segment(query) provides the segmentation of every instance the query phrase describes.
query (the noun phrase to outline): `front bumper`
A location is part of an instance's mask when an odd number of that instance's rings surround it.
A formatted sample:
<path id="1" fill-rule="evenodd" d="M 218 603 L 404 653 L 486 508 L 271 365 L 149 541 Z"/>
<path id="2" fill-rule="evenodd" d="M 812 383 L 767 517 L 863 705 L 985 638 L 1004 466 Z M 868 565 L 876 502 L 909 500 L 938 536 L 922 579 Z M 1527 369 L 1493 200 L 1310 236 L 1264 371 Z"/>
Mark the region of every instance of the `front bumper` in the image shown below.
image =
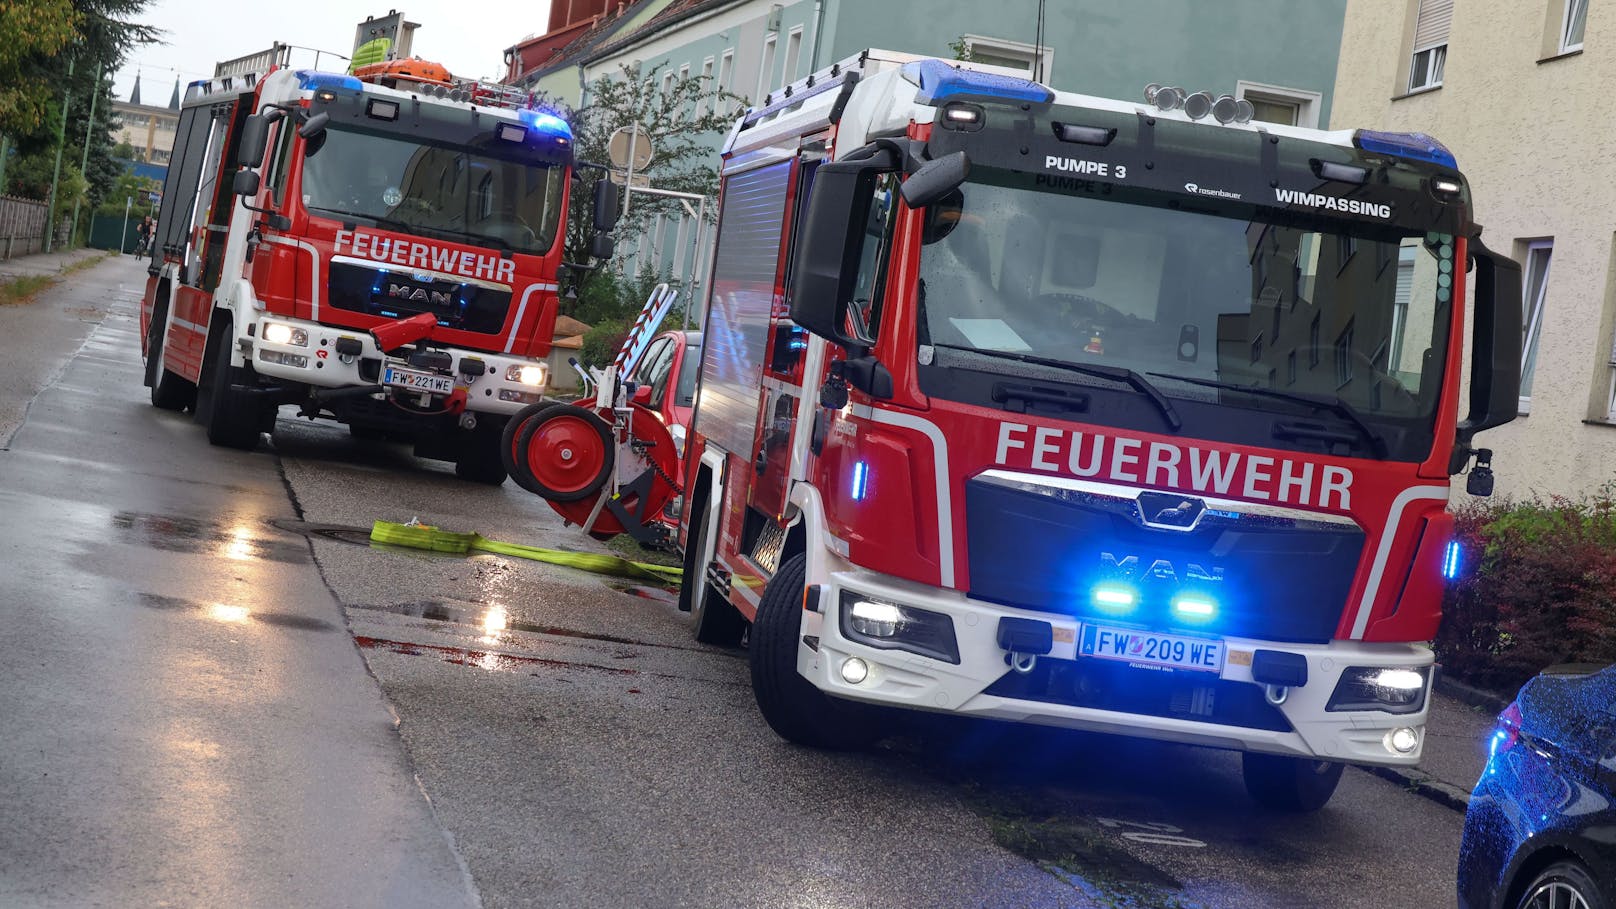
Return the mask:
<path id="1" fill-rule="evenodd" d="M 1081 621 L 1070 616 L 1012 608 L 974 600 L 960 592 L 926 586 L 833 562 L 826 576 L 807 580 L 819 586 L 818 611 L 805 611 L 803 635 L 818 644 L 799 646 L 798 671 L 827 694 L 871 703 L 1047 725 L 1224 748 L 1364 764 L 1411 765 L 1419 762 L 1429 705 L 1430 672 L 1418 712 L 1395 714 L 1379 710 L 1329 711 L 1325 709 L 1344 671 L 1350 667 L 1425 669 L 1433 664 L 1433 653 L 1423 645 L 1336 641 L 1322 645 L 1290 644 L 1224 637 L 1227 655 L 1220 672 L 1146 669 L 1077 654 Z M 1038 659 L 1045 671 L 1085 679 L 1091 672 L 1123 687 L 1154 688 L 1183 708 L 1137 712 L 1060 702 L 1060 698 L 1005 696 L 1015 680 L 997 636 L 1001 617 L 1043 621 L 1053 626 L 1054 650 Z M 901 606 L 927 610 L 950 617 L 958 647 L 959 664 L 900 650 L 878 648 L 846 637 L 840 619 L 843 589 Z M 1307 684 L 1288 689 L 1278 705 L 1264 699 L 1264 687 L 1253 680 L 1249 656 L 1258 650 L 1281 651 L 1306 659 Z M 1218 722 L 1211 704 L 1253 700 L 1264 714 L 1262 723 Z M 1390 746 L 1390 732 L 1401 728 L 1412 729 L 1417 738 L 1414 750 L 1400 754 Z M 861 658 L 868 668 L 866 677 L 854 685 L 844 679 L 842 666 L 851 656 Z"/>
<path id="2" fill-rule="evenodd" d="M 388 359 L 368 332 L 328 326 L 313 322 L 265 314 L 253 325 L 250 337 L 244 325 L 238 332 L 238 344 L 251 362 L 255 372 L 268 378 L 322 388 L 343 388 L 378 385 L 382 366 L 390 365 L 420 371 L 400 361 Z M 457 388 L 465 388 L 467 410 L 508 415 L 540 400 L 545 388 L 505 379 L 509 367 L 544 365 L 539 360 L 450 347 L 442 349 L 452 357 L 451 371 Z M 306 345 L 277 344 L 264 341 L 262 327 L 267 321 L 287 325 L 306 333 Z M 479 361 L 484 365 L 473 378 L 460 373 L 461 362 L 468 359 Z M 357 342 L 362 346 L 358 354 L 344 356 L 337 353 L 337 341 Z"/>

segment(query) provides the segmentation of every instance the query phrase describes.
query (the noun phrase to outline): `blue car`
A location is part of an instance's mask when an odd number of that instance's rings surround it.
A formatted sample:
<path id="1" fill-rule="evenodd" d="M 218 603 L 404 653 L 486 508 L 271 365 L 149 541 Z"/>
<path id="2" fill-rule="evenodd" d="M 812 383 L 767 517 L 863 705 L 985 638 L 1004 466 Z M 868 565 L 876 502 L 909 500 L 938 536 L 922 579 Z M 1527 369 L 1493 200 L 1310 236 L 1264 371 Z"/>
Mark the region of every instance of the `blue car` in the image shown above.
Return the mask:
<path id="1" fill-rule="evenodd" d="M 1616 668 L 1579 665 L 1552 668 L 1528 682 L 1500 717 L 1490 744 L 1491 755 L 1472 796 L 1465 822 L 1458 872 L 1459 905 L 1470 909 L 1616 909 Z"/>

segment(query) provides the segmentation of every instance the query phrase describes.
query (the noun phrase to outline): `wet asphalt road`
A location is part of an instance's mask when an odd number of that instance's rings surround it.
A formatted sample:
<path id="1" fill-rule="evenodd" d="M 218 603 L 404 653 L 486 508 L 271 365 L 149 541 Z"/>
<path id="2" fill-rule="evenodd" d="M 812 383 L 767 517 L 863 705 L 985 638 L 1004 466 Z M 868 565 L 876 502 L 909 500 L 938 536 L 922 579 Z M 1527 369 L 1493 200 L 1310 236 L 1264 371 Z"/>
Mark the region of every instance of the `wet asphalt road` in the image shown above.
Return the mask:
<path id="1" fill-rule="evenodd" d="M 403 447 L 353 442 L 341 426 L 301 423 L 284 410 L 273 440 L 249 455 L 210 448 L 193 422 L 145 405 L 134 324 L 140 268 L 119 259 L 78 277 L 43 304 L 74 307 L 94 298 L 112 310 L 54 384 L 38 396 L 0 464 L 0 556 L 4 561 L 0 721 L 0 905 L 168 904 L 453 905 L 468 898 L 458 861 L 486 906 L 1320 906 L 1452 906 L 1460 815 L 1355 770 L 1324 812 L 1302 818 L 1262 814 L 1247 801 L 1233 754 L 1101 737 L 934 721 L 896 723 L 893 738 L 873 754 L 818 754 L 783 744 L 760 719 L 750 698 L 744 653 L 695 645 L 668 591 L 487 554 L 468 558 L 371 547 L 363 539 L 371 521 L 411 519 L 533 545 L 601 551 L 512 484 L 495 490 L 457 482 L 446 465 L 413 459 Z"/>

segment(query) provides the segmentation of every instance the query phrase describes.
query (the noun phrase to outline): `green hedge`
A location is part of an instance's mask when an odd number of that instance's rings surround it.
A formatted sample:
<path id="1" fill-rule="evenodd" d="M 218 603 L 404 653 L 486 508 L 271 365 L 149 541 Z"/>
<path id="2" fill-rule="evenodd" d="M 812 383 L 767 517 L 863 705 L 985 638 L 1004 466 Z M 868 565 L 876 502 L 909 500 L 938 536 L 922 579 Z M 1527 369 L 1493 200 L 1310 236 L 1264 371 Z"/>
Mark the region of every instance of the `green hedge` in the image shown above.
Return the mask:
<path id="1" fill-rule="evenodd" d="M 1464 549 L 1460 573 L 1447 589 L 1443 621 L 1434 645 L 1445 671 L 1471 684 L 1509 693 L 1548 665 L 1569 662 L 1616 663 L 1616 488 L 1608 485 L 1598 493 L 1577 499 L 1554 497 L 1466 506 L 1456 510 L 1456 536 Z"/>

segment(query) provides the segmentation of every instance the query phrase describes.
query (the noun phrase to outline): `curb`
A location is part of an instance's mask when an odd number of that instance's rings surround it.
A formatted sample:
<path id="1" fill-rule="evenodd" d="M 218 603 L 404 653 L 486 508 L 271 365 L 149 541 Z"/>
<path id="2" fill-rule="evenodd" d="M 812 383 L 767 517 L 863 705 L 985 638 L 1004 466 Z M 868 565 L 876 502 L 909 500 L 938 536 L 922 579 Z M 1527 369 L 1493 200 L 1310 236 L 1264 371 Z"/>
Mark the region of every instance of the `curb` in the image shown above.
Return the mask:
<path id="1" fill-rule="evenodd" d="M 1470 793 L 1452 784 L 1436 778 L 1417 768 L 1389 766 L 1370 766 L 1354 765 L 1361 770 L 1403 787 L 1414 794 L 1421 796 L 1443 806 L 1462 813 L 1469 809 Z"/>
<path id="2" fill-rule="evenodd" d="M 1470 705 L 1498 713 L 1503 711 L 1512 700 L 1508 697 L 1458 681 L 1439 671 L 1436 676 L 1434 683 L 1435 690 Z"/>

